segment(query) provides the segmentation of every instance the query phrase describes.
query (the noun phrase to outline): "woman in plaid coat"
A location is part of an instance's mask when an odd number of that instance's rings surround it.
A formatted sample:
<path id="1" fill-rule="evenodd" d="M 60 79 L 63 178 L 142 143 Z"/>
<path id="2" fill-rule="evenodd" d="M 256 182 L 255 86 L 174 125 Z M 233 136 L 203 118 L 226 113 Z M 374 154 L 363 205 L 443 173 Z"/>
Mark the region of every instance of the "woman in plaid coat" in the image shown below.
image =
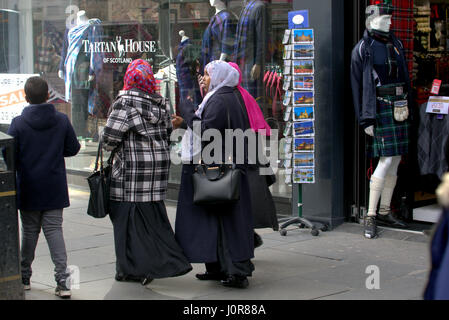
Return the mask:
<path id="1" fill-rule="evenodd" d="M 155 93 L 155 82 L 151 67 L 146 61 L 138 59 L 130 64 L 125 75 L 124 86 L 113 105 L 102 138 L 105 149 L 115 150 L 110 192 L 111 208 L 110 217 L 113 223 L 116 255 L 117 281 L 136 280 L 145 284 L 154 279 L 184 275 L 192 269 L 181 248 L 177 243 L 166 212 L 164 201 L 167 189 L 170 163 L 168 141 L 171 130 L 170 107 L 168 101 Z"/>

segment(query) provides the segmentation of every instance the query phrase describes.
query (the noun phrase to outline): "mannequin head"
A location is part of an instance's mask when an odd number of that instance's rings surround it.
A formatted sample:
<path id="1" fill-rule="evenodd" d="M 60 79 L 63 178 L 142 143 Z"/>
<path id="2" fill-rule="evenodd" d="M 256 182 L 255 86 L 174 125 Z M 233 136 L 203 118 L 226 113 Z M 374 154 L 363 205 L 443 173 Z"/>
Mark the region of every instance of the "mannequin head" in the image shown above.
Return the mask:
<path id="1" fill-rule="evenodd" d="M 378 1 L 379 3 L 367 7 L 366 12 L 366 28 L 370 31 L 374 30 L 386 33 L 390 32 L 392 14 L 393 12 L 393 7 L 391 4 L 391 0 L 385 0 L 384 2 Z"/>
<path id="2" fill-rule="evenodd" d="M 79 25 L 87 22 L 88 20 L 87 15 L 86 17 L 86 12 L 84 10 L 77 12 L 77 25 Z"/>
<path id="3" fill-rule="evenodd" d="M 210 4 L 212 7 L 223 6 L 224 6 L 225 8 L 226 4 L 224 0 L 209 0 Z"/>

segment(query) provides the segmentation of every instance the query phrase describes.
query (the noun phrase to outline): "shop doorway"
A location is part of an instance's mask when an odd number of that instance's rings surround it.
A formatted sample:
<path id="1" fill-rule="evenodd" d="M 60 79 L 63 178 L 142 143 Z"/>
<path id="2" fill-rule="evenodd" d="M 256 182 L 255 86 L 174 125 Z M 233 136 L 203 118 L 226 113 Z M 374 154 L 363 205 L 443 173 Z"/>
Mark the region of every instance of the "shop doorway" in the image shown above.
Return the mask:
<path id="1" fill-rule="evenodd" d="M 395 7 L 392 29 L 395 34 L 404 44 L 413 91 L 412 119 L 411 124 L 409 154 L 403 157 L 398 173 L 399 179 L 393 198 L 392 207 L 396 215 L 408 222 L 411 231 L 427 231 L 439 220 L 441 210 L 437 204 L 435 190 L 441 182 L 441 168 L 425 168 L 425 162 L 430 156 L 430 148 L 425 150 L 419 145 L 432 145 L 432 161 L 439 156 L 441 163 L 448 161 L 443 153 L 449 133 L 444 138 L 431 140 L 428 144 L 423 143 L 423 128 L 427 125 L 430 136 L 436 136 L 430 125 L 431 117 L 424 111 L 434 79 L 441 79 L 443 84 L 439 95 L 449 96 L 449 42 L 449 0 L 392 0 Z M 348 221 L 362 223 L 368 207 L 369 197 L 369 179 L 377 165 L 377 161 L 366 158 L 365 149 L 367 138 L 354 116 L 347 116 L 345 122 L 345 156 L 345 170 L 347 179 L 345 183 L 345 200 Z M 369 0 L 359 1 L 355 0 L 346 2 L 345 12 L 353 16 L 346 19 L 345 30 L 352 30 L 346 32 L 345 57 L 346 55 L 347 72 L 345 80 L 348 84 L 346 94 L 348 101 L 352 101 L 349 75 L 351 50 L 361 38 L 365 29 L 365 9 L 370 4 Z M 440 148 L 440 154 L 435 154 L 435 148 Z M 444 116 L 444 123 L 448 116 Z"/>

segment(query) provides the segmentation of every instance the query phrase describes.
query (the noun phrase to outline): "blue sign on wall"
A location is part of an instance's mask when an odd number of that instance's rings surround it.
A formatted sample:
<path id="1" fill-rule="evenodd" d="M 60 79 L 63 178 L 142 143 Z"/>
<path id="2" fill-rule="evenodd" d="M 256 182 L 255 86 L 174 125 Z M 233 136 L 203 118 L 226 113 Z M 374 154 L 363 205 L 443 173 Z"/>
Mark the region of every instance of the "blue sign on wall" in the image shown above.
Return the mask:
<path id="1" fill-rule="evenodd" d="M 309 28 L 309 11 L 307 10 L 301 10 L 299 11 L 292 11 L 288 13 L 289 30 L 290 29 Z"/>

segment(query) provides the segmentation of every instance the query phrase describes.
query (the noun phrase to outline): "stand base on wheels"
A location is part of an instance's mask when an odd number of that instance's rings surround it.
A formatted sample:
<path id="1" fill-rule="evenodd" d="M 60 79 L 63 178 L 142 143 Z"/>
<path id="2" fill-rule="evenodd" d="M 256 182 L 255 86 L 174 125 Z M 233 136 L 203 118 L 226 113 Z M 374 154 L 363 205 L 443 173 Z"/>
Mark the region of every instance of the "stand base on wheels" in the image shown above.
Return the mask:
<path id="1" fill-rule="evenodd" d="M 287 236 L 287 232 L 286 228 L 289 226 L 294 225 L 298 225 L 299 229 L 307 228 L 311 229 L 311 234 L 314 236 L 318 236 L 320 232 L 320 231 L 324 232 L 328 231 L 328 226 L 324 224 L 316 222 L 312 223 L 312 222 L 304 218 L 300 217 L 295 217 L 297 218 L 289 219 L 286 221 L 281 225 L 280 232 L 281 236 Z"/>

